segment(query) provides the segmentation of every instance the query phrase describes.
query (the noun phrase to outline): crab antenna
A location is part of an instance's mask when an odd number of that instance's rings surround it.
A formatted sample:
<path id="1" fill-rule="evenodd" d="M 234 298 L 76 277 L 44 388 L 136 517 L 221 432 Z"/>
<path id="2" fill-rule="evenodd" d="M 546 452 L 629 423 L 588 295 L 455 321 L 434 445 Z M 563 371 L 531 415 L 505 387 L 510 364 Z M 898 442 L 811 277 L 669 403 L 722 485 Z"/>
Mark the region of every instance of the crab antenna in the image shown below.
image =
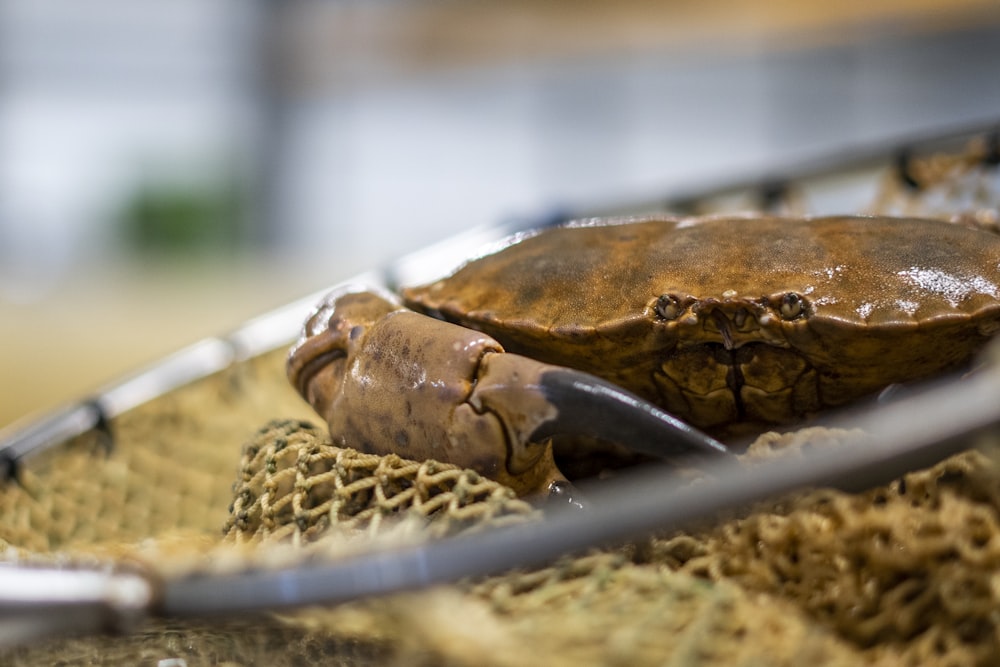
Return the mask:
<path id="1" fill-rule="evenodd" d="M 559 435 L 586 435 L 622 445 L 632 451 L 663 459 L 672 459 L 691 456 L 715 457 L 731 454 L 725 445 L 639 397 L 593 375 L 572 369 L 555 367 L 545 371 L 540 378 L 540 389 L 550 403 L 558 409 L 556 415 L 539 425 L 532 435 L 533 439 Z"/>

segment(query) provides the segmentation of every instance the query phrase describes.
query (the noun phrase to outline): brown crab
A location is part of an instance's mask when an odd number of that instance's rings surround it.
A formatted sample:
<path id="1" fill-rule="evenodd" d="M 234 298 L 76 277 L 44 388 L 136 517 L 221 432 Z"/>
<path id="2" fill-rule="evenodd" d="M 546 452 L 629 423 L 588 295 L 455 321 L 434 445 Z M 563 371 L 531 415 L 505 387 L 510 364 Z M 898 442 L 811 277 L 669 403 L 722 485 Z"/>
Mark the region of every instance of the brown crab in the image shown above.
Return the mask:
<path id="1" fill-rule="evenodd" d="M 895 384 L 921 379 L 965 365 L 1000 327 L 1000 236 L 932 220 L 867 217 L 788 219 L 768 217 L 711 217 L 707 218 L 591 220 L 513 237 L 498 251 L 468 262 L 447 279 L 402 291 L 403 306 L 391 296 L 345 289 L 328 297 L 313 314 L 288 359 L 289 379 L 328 422 L 333 436 L 370 451 L 450 461 L 475 468 L 526 493 L 547 489 L 562 477 L 549 443 L 551 436 L 588 434 L 605 444 L 585 447 L 586 456 L 630 450 L 653 456 L 724 455 L 725 447 L 686 424 L 721 437 L 797 422 L 825 408 L 843 405 Z M 557 439 L 556 460 L 571 460 L 580 439 Z"/>

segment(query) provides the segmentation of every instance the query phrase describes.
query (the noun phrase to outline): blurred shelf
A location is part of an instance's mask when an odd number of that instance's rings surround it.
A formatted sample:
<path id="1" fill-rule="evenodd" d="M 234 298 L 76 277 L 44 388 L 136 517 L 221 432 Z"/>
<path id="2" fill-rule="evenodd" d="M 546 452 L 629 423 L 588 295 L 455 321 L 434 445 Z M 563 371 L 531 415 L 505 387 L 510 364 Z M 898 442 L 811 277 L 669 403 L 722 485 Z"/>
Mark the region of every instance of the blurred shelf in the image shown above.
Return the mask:
<path id="1" fill-rule="evenodd" d="M 717 2 L 626 0 L 563 0 L 541 3 L 528 0 L 469 2 L 448 0 L 439 2 L 336 3 L 302 2 L 286 13 L 282 44 L 290 79 L 307 88 L 343 79 L 370 80 L 374 77 L 457 67 L 529 64 L 548 59 L 611 58 L 681 50 L 732 52 L 748 49 L 776 50 L 837 44 L 889 34 L 941 31 L 1000 22 L 1000 5 L 993 0 L 850 0 L 834 3 L 792 1 L 721 0 Z"/>

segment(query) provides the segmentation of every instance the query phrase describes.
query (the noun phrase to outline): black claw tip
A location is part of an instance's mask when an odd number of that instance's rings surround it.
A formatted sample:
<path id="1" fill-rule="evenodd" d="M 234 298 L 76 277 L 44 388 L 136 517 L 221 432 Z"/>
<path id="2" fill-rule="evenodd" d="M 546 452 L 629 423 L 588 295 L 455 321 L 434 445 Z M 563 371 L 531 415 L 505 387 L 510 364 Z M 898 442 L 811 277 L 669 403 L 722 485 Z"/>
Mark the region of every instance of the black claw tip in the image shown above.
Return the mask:
<path id="1" fill-rule="evenodd" d="M 645 400 L 595 376 L 570 369 L 556 368 L 542 374 L 541 388 L 547 400 L 559 410 L 557 416 L 541 425 L 533 434 L 534 438 L 556 435 L 581 435 L 594 437 L 621 445 L 635 452 L 665 459 L 689 456 L 717 457 L 731 454 L 726 446 Z"/>

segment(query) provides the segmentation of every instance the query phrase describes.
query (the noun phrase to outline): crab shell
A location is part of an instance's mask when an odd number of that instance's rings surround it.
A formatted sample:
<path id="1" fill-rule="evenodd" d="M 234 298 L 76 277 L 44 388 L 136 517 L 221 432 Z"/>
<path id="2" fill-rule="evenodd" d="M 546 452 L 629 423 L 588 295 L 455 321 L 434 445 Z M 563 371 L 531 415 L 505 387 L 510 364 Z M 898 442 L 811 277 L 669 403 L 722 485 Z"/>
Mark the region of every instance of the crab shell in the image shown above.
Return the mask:
<path id="1" fill-rule="evenodd" d="M 823 408 L 842 405 L 893 384 L 920 379 L 967 364 L 1000 326 L 1000 236 L 933 220 L 868 217 L 831 217 L 810 219 L 713 217 L 689 219 L 619 219 L 577 223 L 511 239 L 505 248 L 469 262 L 448 278 L 401 292 L 408 307 L 489 334 L 511 352 L 590 372 L 637 393 L 697 427 L 724 434 L 795 422 Z"/>

